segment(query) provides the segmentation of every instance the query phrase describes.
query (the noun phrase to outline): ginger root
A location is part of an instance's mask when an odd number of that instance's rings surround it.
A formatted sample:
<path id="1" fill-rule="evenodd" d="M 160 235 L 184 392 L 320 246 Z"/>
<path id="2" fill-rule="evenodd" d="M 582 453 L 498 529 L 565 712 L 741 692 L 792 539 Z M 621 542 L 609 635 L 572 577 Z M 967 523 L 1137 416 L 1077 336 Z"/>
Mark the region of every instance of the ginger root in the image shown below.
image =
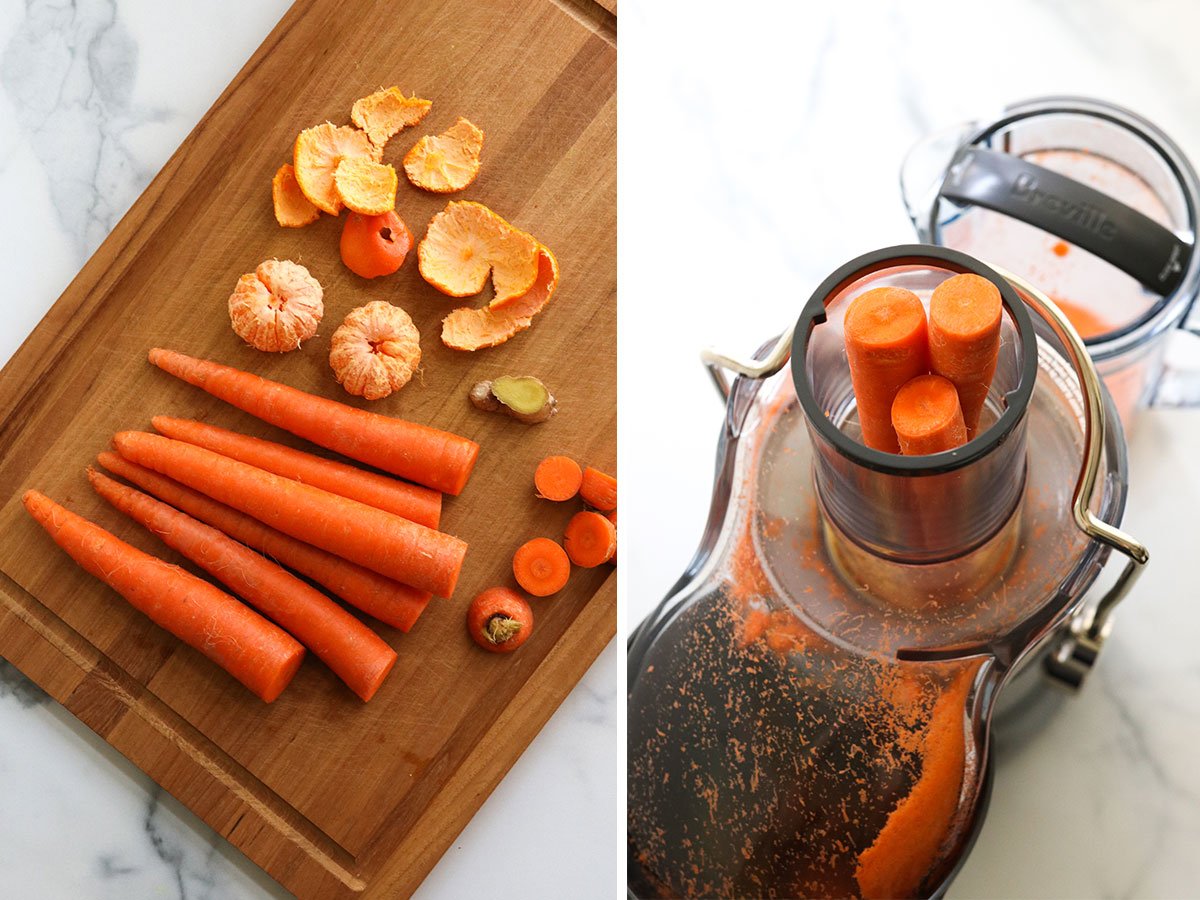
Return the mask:
<path id="1" fill-rule="evenodd" d="M 538 424 L 546 421 L 556 413 L 556 400 L 545 385 L 538 379 L 532 376 L 502 376 L 493 380 L 478 382 L 469 393 L 470 402 L 478 409 L 489 412 L 501 412 L 525 424 Z"/>

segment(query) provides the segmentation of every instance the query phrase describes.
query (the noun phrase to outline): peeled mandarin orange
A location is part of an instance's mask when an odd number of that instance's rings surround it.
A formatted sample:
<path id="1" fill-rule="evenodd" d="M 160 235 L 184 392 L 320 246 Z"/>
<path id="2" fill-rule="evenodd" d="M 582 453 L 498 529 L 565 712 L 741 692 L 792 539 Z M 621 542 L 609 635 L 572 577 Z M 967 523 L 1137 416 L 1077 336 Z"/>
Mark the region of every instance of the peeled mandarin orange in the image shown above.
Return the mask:
<path id="1" fill-rule="evenodd" d="M 453 201 L 430 221 L 425 237 L 418 246 L 418 263 L 422 277 L 440 291 L 454 297 L 472 296 L 482 291 L 490 273 L 495 290 L 492 306 L 501 306 L 525 294 L 538 277 L 538 243 L 534 238 L 514 227 L 484 205 L 469 201 Z"/>
<path id="2" fill-rule="evenodd" d="M 447 193 L 463 190 L 474 181 L 480 171 L 480 158 L 484 137 L 483 131 L 461 116 L 454 126 L 441 134 L 422 137 L 405 156 L 403 164 L 406 175 L 414 186 L 436 193 Z"/>
<path id="3" fill-rule="evenodd" d="M 279 224 L 284 227 L 302 227 L 316 220 L 321 213 L 302 192 L 296 179 L 293 165 L 284 163 L 277 171 L 272 182 L 272 194 L 275 216 Z"/>
<path id="4" fill-rule="evenodd" d="M 334 172 L 334 182 L 337 193 L 348 209 L 366 215 L 381 215 L 394 209 L 398 179 L 395 169 L 390 165 L 379 163 L 364 157 L 346 157 L 339 162 Z"/>
<path id="5" fill-rule="evenodd" d="M 296 179 L 304 195 L 320 210 L 336 216 L 344 205 L 335 185 L 334 174 L 339 163 L 345 158 L 365 158 L 379 163 L 383 151 L 374 145 L 364 132 L 350 126 L 335 126 L 329 122 L 303 130 L 296 140 L 294 150 L 294 166 Z"/>
<path id="6" fill-rule="evenodd" d="M 518 299 L 502 307 L 464 308 L 456 309 L 443 319 L 442 340 L 447 347 L 457 350 L 470 351 L 497 346 L 531 326 L 534 316 L 544 308 L 555 291 L 559 278 L 559 270 L 556 258 L 546 247 L 539 246 L 539 265 L 537 279 L 531 289 Z"/>
<path id="7" fill-rule="evenodd" d="M 375 146 L 382 148 L 391 137 L 403 129 L 418 124 L 428 112 L 432 105 L 431 101 L 413 97 L 406 97 L 397 87 L 393 86 L 376 92 L 355 102 L 351 111 L 352 122 L 364 131 Z"/>
<path id="8" fill-rule="evenodd" d="M 402 309 L 383 301 L 375 301 L 351 311 L 331 339 L 330 364 L 338 381 L 349 393 L 371 400 L 384 398 L 408 383 L 420 362 L 419 334 L 410 316 Z"/>
<path id="9" fill-rule="evenodd" d="M 228 304 L 231 323 L 235 333 L 257 349 L 269 352 L 285 352 L 299 348 L 302 342 L 315 335 L 323 313 L 323 292 L 321 286 L 305 267 L 288 260 L 266 260 L 253 272 L 240 277 Z"/>

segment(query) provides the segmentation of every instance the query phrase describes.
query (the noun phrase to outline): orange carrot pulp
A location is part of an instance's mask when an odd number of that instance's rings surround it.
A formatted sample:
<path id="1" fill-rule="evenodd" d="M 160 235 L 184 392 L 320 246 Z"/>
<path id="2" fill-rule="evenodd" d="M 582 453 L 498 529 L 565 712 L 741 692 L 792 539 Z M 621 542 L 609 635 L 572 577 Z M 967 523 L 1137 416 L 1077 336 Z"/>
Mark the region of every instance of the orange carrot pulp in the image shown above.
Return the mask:
<path id="1" fill-rule="evenodd" d="M 933 292 L 930 303 L 929 324 L 930 363 L 933 372 L 950 380 L 957 388 L 963 416 L 970 437 L 975 433 L 997 364 L 1002 316 L 1002 300 L 998 288 L 987 279 L 969 272 L 946 279 Z"/>
<path id="2" fill-rule="evenodd" d="M 905 384 L 897 394 L 893 403 L 891 418 L 902 453 L 911 456 L 932 454 L 954 449 L 966 443 L 967 434 L 956 388 L 950 381 L 938 375 L 927 374 L 918 376 Z"/>

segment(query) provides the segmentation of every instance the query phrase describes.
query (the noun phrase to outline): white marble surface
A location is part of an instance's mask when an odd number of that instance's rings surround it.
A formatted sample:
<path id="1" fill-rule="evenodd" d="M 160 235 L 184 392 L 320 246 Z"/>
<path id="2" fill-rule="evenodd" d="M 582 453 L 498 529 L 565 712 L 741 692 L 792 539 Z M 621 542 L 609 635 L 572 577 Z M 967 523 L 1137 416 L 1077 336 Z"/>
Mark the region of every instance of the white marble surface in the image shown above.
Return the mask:
<path id="1" fill-rule="evenodd" d="M 208 0 L 204 3 L 154 0 L 12 0 L 0 4 L 0 189 L 7 213 L 0 217 L 0 271 L 5 287 L 0 314 L 0 361 L 6 360 L 284 12 L 286 0 Z M 27 900 L 141 900 L 148 897 L 199 900 L 285 896 L 282 889 L 7 664 L 0 660 L 0 897 Z M 423 884 L 419 897 L 557 897 L 566 883 L 576 896 L 613 896 L 620 882 L 610 849 L 620 821 L 614 800 L 619 788 L 615 743 L 617 646 L 607 649 Z M 495 880 L 495 848 L 504 847 L 505 866 L 520 878 Z"/>
<path id="2" fill-rule="evenodd" d="M 682 571 L 697 543 L 707 512 L 721 408 L 696 354 L 705 345 L 746 353 L 791 324 L 809 293 L 834 267 L 864 251 L 914 238 L 898 195 L 897 168 L 907 146 L 929 130 L 994 112 L 1007 102 L 1053 92 L 1101 96 L 1140 111 L 1171 134 L 1194 160 L 1200 160 L 1200 65 L 1195 52 L 1200 5 L 1192 2 L 978 2 L 700 3 L 683 0 L 623 0 L 621 10 L 621 371 L 622 567 L 628 585 L 625 626 L 632 627 L 654 606 Z M 1154 559 L 1117 626 L 1092 683 L 1042 731 L 1000 754 L 992 806 L 975 850 L 950 892 L 950 897 L 1200 897 L 1200 661 L 1193 511 L 1200 506 L 1200 413 L 1174 411 L 1145 413 L 1133 440 L 1128 530 L 1148 543 Z"/>

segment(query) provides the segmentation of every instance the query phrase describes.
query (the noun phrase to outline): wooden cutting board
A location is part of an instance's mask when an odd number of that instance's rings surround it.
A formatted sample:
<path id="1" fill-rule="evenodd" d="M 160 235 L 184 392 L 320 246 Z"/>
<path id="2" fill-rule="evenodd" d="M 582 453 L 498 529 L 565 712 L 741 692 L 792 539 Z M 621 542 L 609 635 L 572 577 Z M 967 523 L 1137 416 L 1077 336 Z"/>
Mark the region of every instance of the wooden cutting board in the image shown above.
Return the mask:
<path id="1" fill-rule="evenodd" d="M 536 634 L 514 655 L 487 654 L 470 643 L 462 621 L 470 597 L 491 584 L 512 584 L 511 555 L 520 542 L 537 535 L 558 536 L 576 506 L 535 500 L 530 477 L 539 458 L 560 451 L 612 472 L 616 464 L 615 16 L 592 2 L 432 0 L 387 3 L 301 0 L 287 14 L 0 374 L 0 653 L 293 892 L 303 897 L 402 896 L 415 888 L 615 632 L 615 576 L 610 566 L 576 571 L 564 592 L 535 602 Z M 19 494 L 34 486 L 145 550 L 178 561 L 169 550 L 90 493 L 83 469 L 119 429 L 147 429 L 154 413 L 193 417 L 298 446 L 303 444 L 148 366 L 145 352 L 155 344 L 214 359 L 360 406 L 335 383 L 327 361 L 329 336 L 350 309 L 380 298 L 408 309 L 422 332 L 423 373 L 400 393 L 370 407 L 474 437 L 484 450 L 464 495 L 448 500 L 442 526 L 471 544 L 455 598 L 434 601 L 408 636 L 377 626 L 400 654 L 394 673 L 371 704 L 363 704 L 311 657 L 277 703 L 265 706 L 210 662 L 159 629 L 74 565 L 23 512 Z M 342 221 L 327 217 L 304 229 L 279 229 L 272 217 L 269 181 L 302 127 L 324 121 L 346 122 L 354 99 L 391 83 L 435 101 L 427 120 L 392 140 L 384 159 L 397 163 L 419 135 L 443 130 L 464 114 L 486 131 L 483 170 L 476 184 L 458 196 L 487 204 L 556 251 L 563 276 L 556 296 L 531 329 L 500 348 L 464 355 L 443 348 L 439 320 L 456 304 L 420 280 L 413 256 L 397 275 L 367 283 L 342 267 L 337 248 Z M 230 330 L 225 302 L 239 275 L 270 257 L 297 259 L 325 285 L 326 315 L 319 335 L 298 352 L 271 356 L 243 346 Z M 475 381 L 505 373 L 538 375 L 559 397 L 559 415 L 532 428 L 470 408 L 465 395 Z M 448 199 L 416 191 L 402 180 L 396 207 L 417 238 Z"/>

